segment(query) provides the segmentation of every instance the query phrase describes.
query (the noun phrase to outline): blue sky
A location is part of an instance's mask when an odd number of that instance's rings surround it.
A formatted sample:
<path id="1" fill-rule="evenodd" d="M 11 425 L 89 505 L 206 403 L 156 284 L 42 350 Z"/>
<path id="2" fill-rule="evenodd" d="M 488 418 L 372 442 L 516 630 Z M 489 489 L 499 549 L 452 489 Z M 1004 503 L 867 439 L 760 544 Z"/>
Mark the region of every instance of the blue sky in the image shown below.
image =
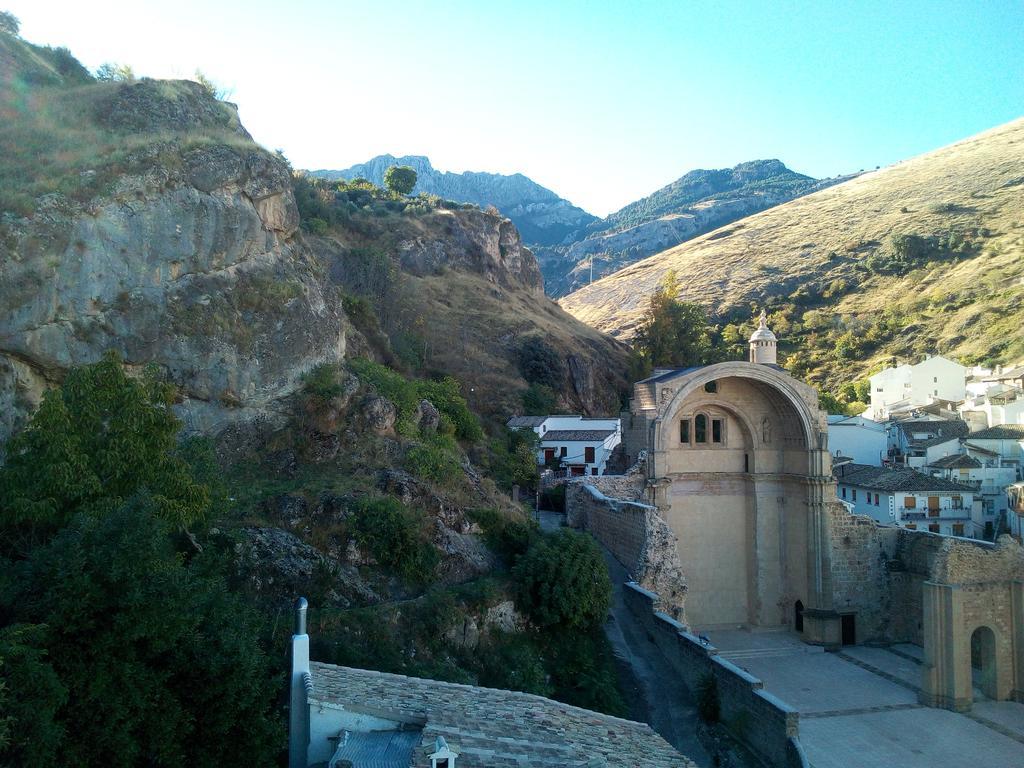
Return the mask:
<path id="1" fill-rule="evenodd" d="M 153 2 L 1 0 L 22 22 L 22 35 L 33 42 L 67 46 L 91 69 L 106 61 L 130 63 L 139 75 L 188 78 L 197 67 L 231 91 L 246 126 L 261 144 L 283 150 L 297 168 L 342 168 L 384 152 L 428 155 L 440 169 L 522 172 L 597 215 L 604 215 L 698 167 L 725 167 L 749 159 L 777 157 L 795 170 L 821 177 L 889 164 L 997 125 L 1024 114 L 1024 0 L 841 2 L 551 2 L 282 0 Z"/>

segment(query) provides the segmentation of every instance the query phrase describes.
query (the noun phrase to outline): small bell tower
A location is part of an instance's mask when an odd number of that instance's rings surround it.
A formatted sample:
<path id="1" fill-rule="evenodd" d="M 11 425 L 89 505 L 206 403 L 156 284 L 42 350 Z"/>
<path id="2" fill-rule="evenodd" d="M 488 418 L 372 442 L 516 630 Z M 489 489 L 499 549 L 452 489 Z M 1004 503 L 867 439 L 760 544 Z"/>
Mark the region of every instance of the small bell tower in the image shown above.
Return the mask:
<path id="1" fill-rule="evenodd" d="M 750 337 L 749 344 L 749 362 L 756 364 L 777 364 L 777 339 L 774 333 L 768 328 L 766 312 L 762 309 L 759 320 L 759 326 Z"/>

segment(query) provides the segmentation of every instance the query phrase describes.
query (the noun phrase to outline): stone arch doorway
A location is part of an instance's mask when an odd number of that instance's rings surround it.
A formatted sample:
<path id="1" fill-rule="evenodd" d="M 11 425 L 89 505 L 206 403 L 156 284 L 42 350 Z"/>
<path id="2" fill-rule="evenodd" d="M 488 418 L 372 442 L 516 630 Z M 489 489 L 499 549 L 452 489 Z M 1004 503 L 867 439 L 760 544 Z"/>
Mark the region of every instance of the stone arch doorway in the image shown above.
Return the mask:
<path id="1" fill-rule="evenodd" d="M 795 617 L 794 624 L 795 631 L 802 633 L 803 631 L 803 620 L 804 606 L 802 601 L 798 599 L 795 603 L 794 610 Z"/>
<path id="2" fill-rule="evenodd" d="M 986 697 L 990 699 L 998 699 L 996 647 L 996 639 L 993 630 L 986 626 L 978 626 L 971 635 L 970 644 L 970 658 L 973 687 Z"/>

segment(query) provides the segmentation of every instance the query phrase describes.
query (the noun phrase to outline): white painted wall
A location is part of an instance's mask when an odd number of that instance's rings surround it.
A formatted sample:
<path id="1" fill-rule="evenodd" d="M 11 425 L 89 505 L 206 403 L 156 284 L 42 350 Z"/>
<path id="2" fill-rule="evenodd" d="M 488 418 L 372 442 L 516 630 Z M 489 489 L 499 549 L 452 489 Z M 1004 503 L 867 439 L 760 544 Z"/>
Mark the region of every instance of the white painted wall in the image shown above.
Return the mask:
<path id="1" fill-rule="evenodd" d="M 615 447 L 620 443 L 622 438 L 621 431 L 617 431 L 600 441 L 563 441 L 553 440 L 549 441 L 541 439 L 537 455 L 538 464 L 544 464 L 546 450 L 554 450 L 555 456 L 560 458 L 562 466 L 585 464 L 585 475 L 605 475 L 607 462 Z M 594 462 L 585 462 L 587 447 L 594 447 Z M 565 455 L 561 455 L 564 447 Z"/>
<path id="2" fill-rule="evenodd" d="M 872 418 L 881 421 L 888 417 L 889 407 L 905 401 L 911 405 L 925 405 L 935 399 L 959 401 L 967 397 L 966 381 L 968 368 L 941 356 L 931 356 L 916 364 L 888 368 L 870 377 Z"/>
<path id="3" fill-rule="evenodd" d="M 832 453 L 852 458 L 855 463 L 880 466 L 882 458 L 886 456 L 888 446 L 887 425 L 859 416 L 846 417 L 840 416 L 829 416 L 828 431 L 828 445 Z"/>
<path id="4" fill-rule="evenodd" d="M 917 492 L 885 492 L 843 483 L 841 478 L 837 478 L 837 498 L 848 506 L 852 506 L 855 514 L 870 516 L 881 524 L 905 527 L 909 524 L 916 525 L 917 529 L 928 531 L 930 524 L 939 524 L 939 534 L 954 535 L 954 523 L 964 524 L 964 536 L 979 538 L 983 531 L 980 500 L 976 501 L 975 494 L 969 490 L 959 493 L 944 491 L 927 493 Z M 939 517 L 928 517 L 928 496 L 939 496 Z M 911 509 L 904 507 L 907 496 L 915 498 L 915 507 Z M 959 510 L 953 507 L 953 496 L 960 496 L 962 506 Z"/>

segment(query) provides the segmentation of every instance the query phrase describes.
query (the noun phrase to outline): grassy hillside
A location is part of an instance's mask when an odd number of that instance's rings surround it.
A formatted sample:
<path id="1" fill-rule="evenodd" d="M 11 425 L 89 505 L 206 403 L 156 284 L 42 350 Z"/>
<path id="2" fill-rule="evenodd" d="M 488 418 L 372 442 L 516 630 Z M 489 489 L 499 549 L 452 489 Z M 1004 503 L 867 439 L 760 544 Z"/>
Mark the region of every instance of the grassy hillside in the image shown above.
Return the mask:
<path id="1" fill-rule="evenodd" d="M 740 164 L 730 169 L 699 169 L 691 171 L 670 184 L 641 199 L 634 202 L 611 214 L 599 223 L 601 231 L 631 227 L 667 215 L 675 214 L 699 203 L 761 194 L 782 197 L 794 197 L 805 192 L 816 184 L 816 180 L 791 170 L 778 160 L 757 160 Z M 588 229 L 597 232 L 597 224 Z"/>
<path id="2" fill-rule="evenodd" d="M 720 322 L 747 323 L 757 307 L 767 306 L 792 370 L 830 388 L 860 377 L 896 357 L 907 360 L 934 350 L 970 362 L 1013 361 L 1024 356 L 1022 281 L 1024 277 L 1024 118 L 938 150 L 857 178 L 750 217 L 641 261 L 562 299 L 560 304 L 576 317 L 623 340 L 632 336 L 652 293 L 670 268 L 677 272 L 687 300 L 702 302 Z"/>

